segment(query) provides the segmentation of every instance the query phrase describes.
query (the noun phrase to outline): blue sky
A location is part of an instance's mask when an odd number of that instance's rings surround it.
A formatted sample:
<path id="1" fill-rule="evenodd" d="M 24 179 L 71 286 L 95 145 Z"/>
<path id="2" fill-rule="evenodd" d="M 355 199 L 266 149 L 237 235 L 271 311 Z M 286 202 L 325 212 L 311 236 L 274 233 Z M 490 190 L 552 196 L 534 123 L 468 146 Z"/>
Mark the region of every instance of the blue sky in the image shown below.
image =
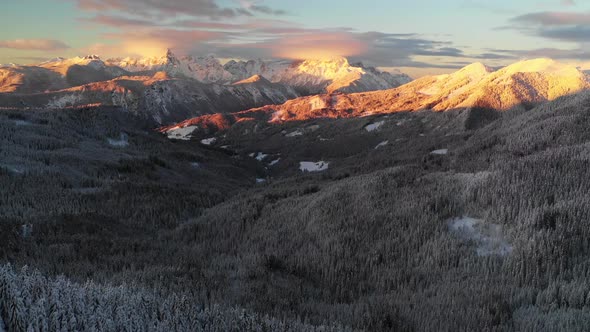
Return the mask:
<path id="1" fill-rule="evenodd" d="M 274 1 L 248 0 L 10 0 L 3 3 L 0 24 L 0 62 L 30 63 L 57 56 L 72 56 L 95 52 L 104 57 L 121 56 L 151 56 L 164 53 L 167 47 L 177 52 L 198 55 L 214 54 L 223 58 L 286 58 L 344 56 L 380 67 L 411 68 L 429 72 L 450 71 L 476 60 L 494 66 L 504 65 L 522 58 L 549 56 L 568 62 L 590 62 L 590 5 L 577 0 L 522 0 L 518 1 L 452 0 L 375 1 L 327 0 Z"/>

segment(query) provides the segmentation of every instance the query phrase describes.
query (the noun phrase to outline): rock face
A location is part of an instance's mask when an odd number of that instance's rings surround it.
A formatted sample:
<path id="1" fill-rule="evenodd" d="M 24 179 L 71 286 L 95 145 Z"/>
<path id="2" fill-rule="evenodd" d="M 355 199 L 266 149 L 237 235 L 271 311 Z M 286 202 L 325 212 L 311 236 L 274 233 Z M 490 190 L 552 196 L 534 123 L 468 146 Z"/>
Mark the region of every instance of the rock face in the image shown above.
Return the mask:
<path id="1" fill-rule="evenodd" d="M 303 121 L 318 118 L 346 118 L 407 111 L 415 111 L 427 109 L 442 111 L 457 109 L 469 109 L 473 111 L 469 114 L 478 119 L 470 119 L 471 126 L 476 127 L 480 125 L 477 120 L 488 117 L 487 109 L 506 110 L 519 106 L 530 107 L 536 104 L 579 92 L 590 87 L 587 76 L 576 68 L 558 63 L 549 59 L 537 59 L 519 62 L 494 72 L 478 62 L 449 75 L 425 77 L 391 90 L 347 94 L 341 93 L 334 93 L 303 97 L 287 101 L 283 104 L 266 106 L 232 114 L 234 122 L 248 119 L 269 122 Z"/>

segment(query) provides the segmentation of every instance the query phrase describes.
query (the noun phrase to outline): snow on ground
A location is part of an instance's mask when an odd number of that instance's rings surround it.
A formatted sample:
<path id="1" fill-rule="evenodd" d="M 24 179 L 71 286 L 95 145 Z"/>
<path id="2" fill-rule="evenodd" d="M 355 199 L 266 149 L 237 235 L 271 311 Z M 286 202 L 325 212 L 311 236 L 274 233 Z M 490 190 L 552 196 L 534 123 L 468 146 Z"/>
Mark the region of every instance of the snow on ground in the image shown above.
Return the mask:
<path id="1" fill-rule="evenodd" d="M 324 171 L 328 169 L 329 165 L 329 163 L 324 161 L 312 162 L 302 161 L 304 162 L 300 162 L 300 167 L 299 169 L 303 172 L 315 172 Z"/>
<path id="2" fill-rule="evenodd" d="M 448 154 L 448 149 L 438 149 L 440 150 L 435 150 L 430 153 L 430 154 L 439 155 L 444 155 Z"/>
<path id="3" fill-rule="evenodd" d="M 210 145 L 216 142 L 217 138 L 213 137 L 211 138 L 203 139 L 199 142 L 201 142 L 201 144 L 206 145 Z"/>
<path id="4" fill-rule="evenodd" d="M 295 131 L 285 135 L 287 137 L 291 137 L 302 136 L 304 134 L 301 130 L 297 130 Z"/>
<path id="5" fill-rule="evenodd" d="M 312 132 L 314 132 L 320 129 L 320 126 L 318 125 L 312 125 L 306 128 L 306 129 Z"/>
<path id="6" fill-rule="evenodd" d="M 494 255 L 505 256 L 511 253 L 513 249 L 511 245 L 505 239 L 502 232 L 502 226 L 497 224 L 486 223 L 482 220 L 466 217 L 451 219 L 448 224 L 450 231 L 466 241 L 474 241 L 477 245 L 476 250 L 477 256 L 490 256 Z"/>
<path id="7" fill-rule="evenodd" d="M 108 142 L 111 146 L 118 147 L 125 147 L 129 145 L 128 138 L 127 134 L 123 133 L 121 133 L 119 139 L 114 139 L 108 138 Z"/>
<path id="8" fill-rule="evenodd" d="M 272 166 L 276 165 L 279 161 L 280 163 L 281 158 L 279 158 L 277 159 L 272 161 L 267 165 Z"/>
<path id="9" fill-rule="evenodd" d="M 378 122 L 372 123 L 366 126 L 365 125 L 365 130 L 369 131 L 367 132 L 372 132 L 379 129 L 385 122 L 386 121 L 380 121 Z"/>
<path id="10" fill-rule="evenodd" d="M 265 154 L 262 152 L 254 153 L 254 152 L 249 154 L 249 157 L 257 159 L 259 161 L 261 161 L 265 159 L 268 155 L 269 154 Z"/>
<path id="11" fill-rule="evenodd" d="M 262 178 L 256 178 L 256 183 L 262 183 L 266 182 L 266 179 Z"/>
<path id="12" fill-rule="evenodd" d="M 385 141 L 384 141 L 378 144 L 375 148 L 376 149 L 378 149 L 389 144 L 389 141 L 387 140 Z"/>
<path id="13" fill-rule="evenodd" d="M 55 97 L 45 106 L 48 108 L 64 108 L 68 106 L 72 106 L 80 104 L 82 102 L 83 98 L 81 94 L 70 94 L 68 95 L 64 95 L 61 97 Z"/>
<path id="14" fill-rule="evenodd" d="M 14 123 L 17 126 L 27 126 L 32 125 L 32 123 L 28 121 L 22 120 L 15 120 Z"/>
<path id="15" fill-rule="evenodd" d="M 167 131 L 167 137 L 171 139 L 190 140 L 194 131 L 198 129 L 198 127 L 196 126 L 189 126 L 185 127 L 178 127 Z"/>
<path id="16" fill-rule="evenodd" d="M 190 163 L 191 167 L 196 168 L 200 168 L 201 164 L 200 166 L 200 163 L 196 162 L 192 162 Z"/>
<path id="17" fill-rule="evenodd" d="M 24 168 L 15 166 L 5 165 L 0 165 L 0 167 L 2 167 L 6 169 L 10 172 L 16 174 L 24 174 Z"/>

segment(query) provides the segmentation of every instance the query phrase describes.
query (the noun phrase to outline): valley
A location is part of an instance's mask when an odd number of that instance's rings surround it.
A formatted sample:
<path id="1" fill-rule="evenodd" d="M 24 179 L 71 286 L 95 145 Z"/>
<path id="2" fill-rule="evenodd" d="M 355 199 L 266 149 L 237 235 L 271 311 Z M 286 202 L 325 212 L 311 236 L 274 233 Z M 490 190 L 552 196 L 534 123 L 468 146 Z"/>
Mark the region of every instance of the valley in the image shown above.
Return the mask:
<path id="1" fill-rule="evenodd" d="M 586 193 L 589 190 L 590 95 L 586 75 L 576 68 L 547 59 L 527 60 L 495 71 L 476 63 L 451 74 L 428 77 L 378 91 L 365 90 L 362 84 L 352 85 L 364 91 L 334 91 L 323 79 L 310 85 L 301 77 L 292 79 L 310 87 L 307 93 L 272 71 L 258 69 L 258 62 L 229 63 L 230 71 L 214 60 L 192 59 L 189 65 L 173 67 L 180 72 L 200 60 L 216 69 L 207 72 L 193 70 L 195 77 L 181 76 L 158 61 L 132 62 L 130 59 L 114 63 L 90 57 L 77 61 L 115 76 L 70 87 L 71 78 L 51 82 L 50 92 L 26 85 L 27 79 L 0 94 L 0 326 L 14 331 L 28 328 L 73 330 L 197 330 L 198 331 L 280 330 L 280 331 L 584 330 L 590 320 L 587 282 L 589 239 Z M 243 75 L 235 83 L 226 72 Z M 61 65 L 42 65 L 57 73 Z"/>

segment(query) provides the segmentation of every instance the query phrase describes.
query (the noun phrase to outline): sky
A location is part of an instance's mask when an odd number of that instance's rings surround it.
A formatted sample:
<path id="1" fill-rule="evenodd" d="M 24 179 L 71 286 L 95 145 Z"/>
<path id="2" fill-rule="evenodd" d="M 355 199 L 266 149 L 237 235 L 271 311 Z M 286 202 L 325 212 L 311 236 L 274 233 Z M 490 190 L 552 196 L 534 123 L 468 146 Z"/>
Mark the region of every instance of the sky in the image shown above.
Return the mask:
<path id="1" fill-rule="evenodd" d="M 416 76 L 454 71 L 470 63 L 481 62 L 494 68 L 527 58 L 548 57 L 585 67 L 590 63 L 590 1 L 572 0 L 414 0 L 410 1 L 394 0 L 353 1 L 348 0 L 67 0 L 4 0 L 0 14 L 0 63 L 30 64 L 59 56 L 68 57 L 97 53 L 103 58 L 133 56 L 162 56 L 169 48 L 179 55 L 213 55 L 221 59 L 284 58 L 300 59 L 345 56 L 351 60 L 386 69 L 396 68 Z"/>

